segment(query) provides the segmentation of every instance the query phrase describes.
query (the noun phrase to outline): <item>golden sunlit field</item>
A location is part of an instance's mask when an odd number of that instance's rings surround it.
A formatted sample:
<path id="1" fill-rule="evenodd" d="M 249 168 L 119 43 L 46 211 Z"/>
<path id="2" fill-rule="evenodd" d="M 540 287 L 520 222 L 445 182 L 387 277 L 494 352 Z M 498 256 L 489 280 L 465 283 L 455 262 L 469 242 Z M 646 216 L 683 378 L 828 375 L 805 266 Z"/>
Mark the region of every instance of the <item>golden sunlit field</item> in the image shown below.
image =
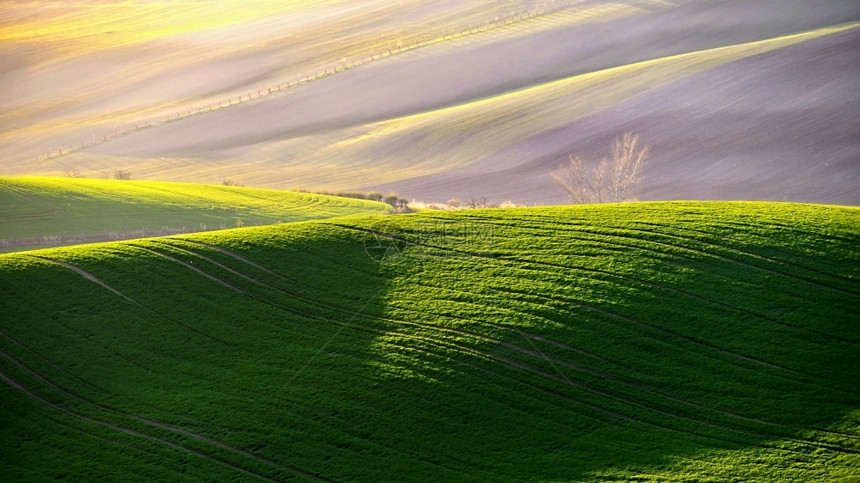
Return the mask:
<path id="1" fill-rule="evenodd" d="M 855 481 L 860 473 L 860 244 L 860 2 L 853 0 L 179 0 L 0 1 L 0 481 L 594 481 Z"/>

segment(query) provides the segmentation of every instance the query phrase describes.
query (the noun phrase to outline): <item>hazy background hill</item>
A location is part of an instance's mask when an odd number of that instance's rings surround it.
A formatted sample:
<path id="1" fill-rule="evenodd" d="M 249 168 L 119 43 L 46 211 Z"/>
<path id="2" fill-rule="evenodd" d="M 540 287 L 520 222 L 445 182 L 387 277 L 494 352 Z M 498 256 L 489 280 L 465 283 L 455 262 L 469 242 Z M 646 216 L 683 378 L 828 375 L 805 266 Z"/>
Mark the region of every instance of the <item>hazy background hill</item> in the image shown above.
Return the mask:
<path id="1" fill-rule="evenodd" d="M 853 1 L 512 1 L 505 2 L 472 0 L 419 6 L 403 1 L 242 2 L 153 4 L 142 10 L 136 2 L 84 2 L 48 9 L 36 2 L 3 2 L 5 23 L 0 29 L 0 112 L 1 173 L 100 176 L 117 168 L 130 169 L 136 178 L 217 183 L 228 178 L 256 187 L 394 190 L 403 196 L 429 201 L 483 196 L 529 204 L 564 202 L 563 192 L 552 185 L 549 173 L 572 152 L 594 160 L 605 154 L 613 137 L 624 131 L 638 132 L 654 154 L 643 176 L 641 199 L 768 199 L 860 204 L 860 85 L 856 82 L 860 37 L 860 3 Z M 287 89 L 282 87 L 324 72 L 330 73 Z"/>

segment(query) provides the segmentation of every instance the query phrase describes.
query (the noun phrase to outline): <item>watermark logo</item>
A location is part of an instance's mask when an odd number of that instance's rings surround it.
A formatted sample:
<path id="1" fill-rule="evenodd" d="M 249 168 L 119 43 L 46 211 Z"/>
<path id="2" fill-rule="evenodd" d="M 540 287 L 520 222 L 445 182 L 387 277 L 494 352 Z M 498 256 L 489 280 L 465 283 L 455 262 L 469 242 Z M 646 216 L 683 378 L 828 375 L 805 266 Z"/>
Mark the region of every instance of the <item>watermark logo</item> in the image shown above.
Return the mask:
<path id="1" fill-rule="evenodd" d="M 364 247 L 366 252 L 371 258 L 380 263 L 385 263 L 392 262 L 403 256 L 408 246 L 408 241 L 406 240 L 403 228 L 395 217 L 388 217 L 387 219 L 374 223 L 366 233 L 364 241 Z"/>

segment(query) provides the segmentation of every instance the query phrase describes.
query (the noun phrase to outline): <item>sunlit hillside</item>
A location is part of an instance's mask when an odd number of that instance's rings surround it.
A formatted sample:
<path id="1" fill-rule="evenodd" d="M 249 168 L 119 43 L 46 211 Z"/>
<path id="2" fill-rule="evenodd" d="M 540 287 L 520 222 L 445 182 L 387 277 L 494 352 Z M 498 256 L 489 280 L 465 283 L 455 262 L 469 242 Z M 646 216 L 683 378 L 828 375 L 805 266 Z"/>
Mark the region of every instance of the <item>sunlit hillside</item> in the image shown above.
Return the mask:
<path id="1" fill-rule="evenodd" d="M 483 196 L 522 203 L 557 203 L 565 200 L 548 175 L 573 152 L 596 163 L 620 132 L 637 132 L 652 148 L 652 158 L 643 174 L 640 199 L 769 199 L 854 204 L 860 202 L 860 147 L 857 140 L 860 93 L 856 84 L 860 7 L 855 1 L 710 0 L 706 1 L 471 1 L 426 3 L 365 1 L 269 2 L 77 2 L 69 7 L 47 2 L 6 2 L 7 20 L 0 29 L 0 47 L 6 59 L 0 81 L 0 141 L 3 151 L 0 174 L 96 174 L 115 168 L 132 169 L 140 178 L 215 183 L 231 177 L 251 186 L 280 188 L 377 189 L 427 201 Z"/>
<path id="2" fill-rule="evenodd" d="M 391 210 L 391 206 L 381 202 L 285 191 L 239 187 L 143 181 L 25 177 L 0 177 L 0 251 L 20 250 L 51 246 L 211 230 L 292 222 L 352 215 L 381 214 Z"/>

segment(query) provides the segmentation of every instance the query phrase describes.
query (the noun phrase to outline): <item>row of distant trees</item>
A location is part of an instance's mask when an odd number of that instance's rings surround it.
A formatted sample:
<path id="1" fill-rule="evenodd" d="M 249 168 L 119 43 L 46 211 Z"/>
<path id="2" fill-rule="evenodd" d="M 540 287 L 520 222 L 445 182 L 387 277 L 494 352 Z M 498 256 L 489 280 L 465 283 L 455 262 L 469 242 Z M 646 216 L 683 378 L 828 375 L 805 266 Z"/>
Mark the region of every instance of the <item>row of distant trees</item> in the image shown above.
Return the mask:
<path id="1" fill-rule="evenodd" d="M 114 169 L 113 172 L 105 172 L 105 178 L 110 178 L 118 180 L 132 180 L 132 171 L 127 169 Z M 71 178 L 80 178 L 84 177 L 79 171 L 75 170 L 66 170 L 66 175 Z"/>
<path id="2" fill-rule="evenodd" d="M 409 210 L 409 199 L 399 197 L 396 193 L 389 193 L 384 195 L 377 191 L 364 192 L 354 191 L 331 191 L 323 190 L 319 191 L 297 190 L 301 192 L 311 192 L 324 195 L 367 200 L 383 202 L 390 205 L 392 209 L 398 212 L 405 212 Z"/>

